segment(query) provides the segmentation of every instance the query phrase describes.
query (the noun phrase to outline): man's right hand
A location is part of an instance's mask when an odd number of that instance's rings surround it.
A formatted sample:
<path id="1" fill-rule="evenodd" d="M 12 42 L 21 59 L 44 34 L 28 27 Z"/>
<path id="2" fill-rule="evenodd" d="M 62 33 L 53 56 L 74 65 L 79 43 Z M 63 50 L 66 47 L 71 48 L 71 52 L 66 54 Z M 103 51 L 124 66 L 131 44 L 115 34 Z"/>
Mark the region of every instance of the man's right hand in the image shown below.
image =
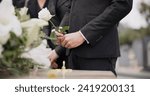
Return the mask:
<path id="1" fill-rule="evenodd" d="M 56 62 L 56 58 L 57 60 L 58 56 L 55 50 L 52 50 L 52 51 L 49 56 L 50 57 L 48 57 L 51 63 L 50 67 L 55 69 L 58 68 L 58 64 Z"/>

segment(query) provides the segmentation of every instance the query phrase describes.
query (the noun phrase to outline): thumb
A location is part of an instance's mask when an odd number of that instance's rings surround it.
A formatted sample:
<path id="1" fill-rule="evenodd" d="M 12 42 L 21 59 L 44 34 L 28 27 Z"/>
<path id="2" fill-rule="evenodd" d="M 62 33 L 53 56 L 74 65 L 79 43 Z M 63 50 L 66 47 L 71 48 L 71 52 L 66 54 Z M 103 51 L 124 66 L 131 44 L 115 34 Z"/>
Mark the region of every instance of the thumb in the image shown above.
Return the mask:
<path id="1" fill-rule="evenodd" d="M 52 62 L 51 64 L 51 68 L 55 69 L 58 68 L 58 64 L 56 62 Z"/>
<path id="2" fill-rule="evenodd" d="M 55 32 L 56 36 L 59 37 L 63 37 L 65 35 L 61 34 L 63 33 Z"/>

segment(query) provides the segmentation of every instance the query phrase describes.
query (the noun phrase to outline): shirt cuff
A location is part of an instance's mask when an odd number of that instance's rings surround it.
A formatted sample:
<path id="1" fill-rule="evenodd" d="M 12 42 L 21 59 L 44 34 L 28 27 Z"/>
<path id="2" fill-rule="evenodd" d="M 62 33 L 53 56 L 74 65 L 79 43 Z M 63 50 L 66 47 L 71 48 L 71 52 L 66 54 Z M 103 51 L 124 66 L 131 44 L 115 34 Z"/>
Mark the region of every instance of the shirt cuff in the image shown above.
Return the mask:
<path id="1" fill-rule="evenodd" d="M 84 39 L 87 43 L 88 45 L 89 43 L 89 42 L 85 37 L 79 29 L 79 32 Z"/>

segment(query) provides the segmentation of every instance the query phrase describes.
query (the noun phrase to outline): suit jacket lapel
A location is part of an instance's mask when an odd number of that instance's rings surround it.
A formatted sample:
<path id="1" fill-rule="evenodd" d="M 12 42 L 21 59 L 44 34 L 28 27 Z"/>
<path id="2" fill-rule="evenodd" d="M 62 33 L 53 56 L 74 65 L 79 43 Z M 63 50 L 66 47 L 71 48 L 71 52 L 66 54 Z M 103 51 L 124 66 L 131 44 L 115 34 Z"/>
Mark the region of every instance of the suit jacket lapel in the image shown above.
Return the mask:
<path id="1" fill-rule="evenodd" d="M 56 8 L 57 0 L 49 0 L 48 5 L 48 9 L 52 15 L 56 15 L 51 19 L 53 23 L 57 26 L 58 26 L 60 22 L 56 14 Z"/>
<path id="2" fill-rule="evenodd" d="M 56 2 L 58 0 L 49 0 L 48 5 L 48 9 L 52 15 L 55 15 L 56 13 L 56 8 L 55 10 Z"/>
<path id="3" fill-rule="evenodd" d="M 57 0 L 57 6 L 59 7 L 64 4 L 64 3 L 68 1 L 69 0 Z"/>

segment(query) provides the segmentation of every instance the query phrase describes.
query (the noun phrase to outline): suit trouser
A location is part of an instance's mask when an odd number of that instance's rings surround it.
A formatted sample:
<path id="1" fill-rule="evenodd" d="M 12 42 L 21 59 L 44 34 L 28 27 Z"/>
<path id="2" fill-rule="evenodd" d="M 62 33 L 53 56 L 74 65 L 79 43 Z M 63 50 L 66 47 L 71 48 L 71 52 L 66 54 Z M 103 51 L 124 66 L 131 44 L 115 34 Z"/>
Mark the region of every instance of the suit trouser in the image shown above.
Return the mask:
<path id="1" fill-rule="evenodd" d="M 76 55 L 71 52 L 70 53 L 70 54 L 68 58 L 68 63 L 67 67 L 72 69 L 79 70 L 96 70 L 107 71 L 111 71 L 117 76 L 116 72 L 115 70 L 117 57 L 113 57 L 112 59 L 112 57 L 108 58 L 88 58 L 80 57 Z"/>

